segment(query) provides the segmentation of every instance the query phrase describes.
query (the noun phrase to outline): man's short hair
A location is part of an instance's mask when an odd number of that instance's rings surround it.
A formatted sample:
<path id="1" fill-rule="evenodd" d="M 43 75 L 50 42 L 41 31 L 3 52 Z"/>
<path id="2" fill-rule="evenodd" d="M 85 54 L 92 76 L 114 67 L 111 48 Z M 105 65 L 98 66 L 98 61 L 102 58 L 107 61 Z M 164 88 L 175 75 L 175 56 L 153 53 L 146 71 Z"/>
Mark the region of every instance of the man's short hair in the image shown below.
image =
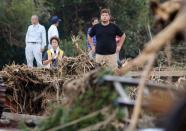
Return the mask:
<path id="1" fill-rule="evenodd" d="M 58 42 L 58 46 L 60 42 L 60 41 L 58 37 L 55 36 L 50 39 L 50 44 L 52 44 L 52 41 L 55 40 Z"/>
<path id="2" fill-rule="evenodd" d="M 111 12 L 110 14 L 110 9 L 107 9 L 105 8 L 101 10 L 100 15 L 102 15 L 104 13 L 108 13 L 110 16 Z"/>

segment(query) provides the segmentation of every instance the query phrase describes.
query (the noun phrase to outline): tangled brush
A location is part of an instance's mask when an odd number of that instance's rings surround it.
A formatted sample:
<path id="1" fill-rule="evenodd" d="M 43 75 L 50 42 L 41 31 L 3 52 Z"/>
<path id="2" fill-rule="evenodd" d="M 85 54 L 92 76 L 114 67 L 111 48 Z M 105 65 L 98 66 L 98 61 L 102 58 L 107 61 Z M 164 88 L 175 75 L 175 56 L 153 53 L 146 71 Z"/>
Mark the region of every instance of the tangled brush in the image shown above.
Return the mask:
<path id="1" fill-rule="evenodd" d="M 94 62 L 89 60 L 87 55 L 80 55 L 78 56 L 73 58 L 71 57 L 64 59 L 60 64 L 59 68 L 54 69 L 38 68 L 29 68 L 25 65 L 16 65 L 14 64 L 5 66 L 3 70 L 0 73 L 0 77 L 1 75 L 4 80 L 5 84 L 7 88 L 7 97 L 6 108 L 12 112 L 21 113 L 31 114 L 35 114 L 40 115 L 46 112 L 46 108 L 49 101 L 55 102 L 59 102 L 62 100 L 62 96 L 63 84 L 69 82 L 74 79 L 82 77 L 83 74 L 95 69 L 95 68 L 99 65 Z"/>

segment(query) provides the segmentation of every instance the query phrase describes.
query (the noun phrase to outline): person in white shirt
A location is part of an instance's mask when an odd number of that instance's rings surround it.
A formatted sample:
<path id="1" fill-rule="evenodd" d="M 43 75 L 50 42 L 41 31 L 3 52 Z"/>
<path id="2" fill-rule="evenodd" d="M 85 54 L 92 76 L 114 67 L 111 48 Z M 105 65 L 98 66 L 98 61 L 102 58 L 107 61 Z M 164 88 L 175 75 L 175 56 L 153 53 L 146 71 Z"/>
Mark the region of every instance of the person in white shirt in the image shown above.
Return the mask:
<path id="1" fill-rule="evenodd" d="M 39 24 L 39 20 L 37 15 L 33 15 L 31 18 L 31 23 L 33 24 L 29 26 L 26 34 L 26 44 L 25 53 L 28 67 L 33 67 L 33 66 L 34 57 L 37 63 L 37 66 L 40 67 L 42 66 L 42 52 L 43 52 L 46 45 L 46 31 L 44 26 Z"/>
<path id="2" fill-rule="evenodd" d="M 53 16 L 51 20 L 52 24 L 49 29 L 48 32 L 48 41 L 49 45 L 48 43 L 48 49 L 51 49 L 51 45 L 50 41 L 52 37 L 56 37 L 59 38 L 59 33 L 57 27 L 59 26 L 59 22 L 62 20 L 57 17 L 59 16 Z"/>

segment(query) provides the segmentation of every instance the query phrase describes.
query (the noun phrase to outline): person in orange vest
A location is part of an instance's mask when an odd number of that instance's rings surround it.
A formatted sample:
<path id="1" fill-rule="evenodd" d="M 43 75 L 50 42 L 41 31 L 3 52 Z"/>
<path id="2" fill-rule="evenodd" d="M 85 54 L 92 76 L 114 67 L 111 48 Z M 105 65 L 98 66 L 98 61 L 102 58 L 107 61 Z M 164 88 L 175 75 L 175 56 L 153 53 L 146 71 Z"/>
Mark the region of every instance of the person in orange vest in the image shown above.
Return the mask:
<path id="1" fill-rule="evenodd" d="M 48 68 L 54 68 L 58 67 L 58 63 L 63 60 L 64 56 L 64 52 L 61 48 L 60 50 L 59 45 L 60 41 L 57 37 L 53 37 L 50 39 L 50 43 L 52 48 L 48 50 L 45 54 L 43 58 L 43 65 Z"/>

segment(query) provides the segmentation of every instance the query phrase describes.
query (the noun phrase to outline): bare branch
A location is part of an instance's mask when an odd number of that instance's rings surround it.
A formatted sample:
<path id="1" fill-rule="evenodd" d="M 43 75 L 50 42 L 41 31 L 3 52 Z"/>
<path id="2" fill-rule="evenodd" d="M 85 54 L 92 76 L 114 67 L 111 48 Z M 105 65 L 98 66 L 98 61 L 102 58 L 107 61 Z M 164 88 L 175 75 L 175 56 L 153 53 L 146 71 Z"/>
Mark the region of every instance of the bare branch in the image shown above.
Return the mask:
<path id="1" fill-rule="evenodd" d="M 134 131 L 135 128 L 138 121 L 139 116 L 141 109 L 142 101 L 143 97 L 144 89 L 145 84 L 148 77 L 148 75 L 153 65 L 155 59 L 155 55 L 152 55 L 148 61 L 148 62 L 144 69 L 145 69 L 142 74 L 141 79 L 139 83 L 138 91 L 137 96 L 137 98 L 134 110 L 132 115 L 132 119 L 128 129 L 127 131 Z"/>

